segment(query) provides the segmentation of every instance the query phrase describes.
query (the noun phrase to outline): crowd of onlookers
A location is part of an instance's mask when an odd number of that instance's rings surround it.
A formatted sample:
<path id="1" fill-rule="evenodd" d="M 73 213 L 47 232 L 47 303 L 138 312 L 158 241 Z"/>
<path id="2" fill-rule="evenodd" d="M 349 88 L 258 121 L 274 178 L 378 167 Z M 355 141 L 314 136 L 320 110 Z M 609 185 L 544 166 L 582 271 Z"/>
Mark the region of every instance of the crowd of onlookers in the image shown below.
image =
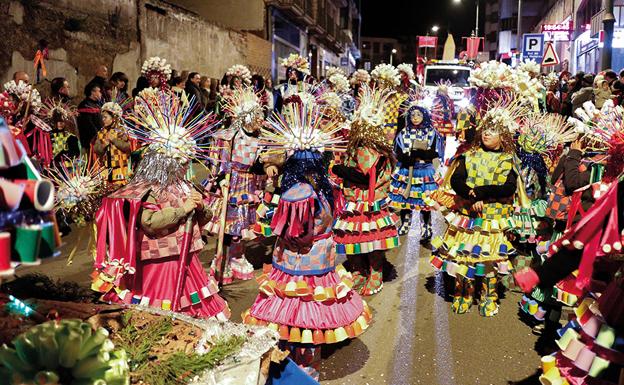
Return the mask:
<path id="1" fill-rule="evenodd" d="M 548 86 L 546 101 L 546 107 L 548 112 L 555 112 L 567 116 L 574 116 L 576 110 L 582 107 L 585 102 L 592 101 L 597 108 L 602 108 L 604 104 L 607 100 L 612 100 L 615 105 L 624 105 L 624 69 L 618 74 L 612 70 L 607 70 L 601 72 L 596 75 L 590 73 L 578 72 L 573 76 L 568 72 L 563 72 L 559 75 L 558 80 L 551 82 Z"/>

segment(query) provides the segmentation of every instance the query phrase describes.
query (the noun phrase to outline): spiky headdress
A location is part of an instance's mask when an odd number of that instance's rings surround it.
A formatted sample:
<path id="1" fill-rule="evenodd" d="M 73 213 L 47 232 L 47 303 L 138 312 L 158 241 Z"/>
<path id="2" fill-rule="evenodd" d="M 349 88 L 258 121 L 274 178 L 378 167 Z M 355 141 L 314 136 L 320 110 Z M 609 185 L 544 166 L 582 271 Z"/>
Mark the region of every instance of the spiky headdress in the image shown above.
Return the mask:
<path id="1" fill-rule="evenodd" d="M 4 84 L 4 88 L 6 92 L 15 96 L 21 104 L 25 105 L 30 103 L 30 109 L 33 113 L 37 113 L 41 107 L 42 103 L 40 94 L 38 90 L 31 85 L 26 83 L 20 80 L 18 83 L 12 80 Z"/>
<path id="2" fill-rule="evenodd" d="M 299 151 L 323 152 L 328 151 L 345 151 L 345 141 L 339 134 L 342 128 L 338 120 L 324 118 L 320 106 L 315 103 L 304 103 L 293 104 L 290 108 L 284 110 L 283 114 L 275 113 L 266 120 L 270 129 L 262 128 L 259 140 L 271 151 L 286 151 L 289 156 Z"/>
<path id="3" fill-rule="evenodd" d="M 589 148 L 605 151 L 606 150 L 608 157 L 603 180 L 610 181 L 620 176 L 624 168 L 624 108 L 621 106 L 614 106 L 612 101 L 606 101 L 602 109 L 598 110 L 591 101 L 584 103 L 582 108 L 577 109 L 575 113 L 581 120 L 572 118 L 570 120 L 586 139 Z"/>
<path id="4" fill-rule="evenodd" d="M 67 121 L 77 116 L 77 111 L 75 107 L 69 104 L 56 99 L 48 98 L 43 104 L 39 115 L 49 123 L 51 123 L 55 120 Z"/>
<path id="5" fill-rule="evenodd" d="M 124 119 L 130 135 L 151 150 L 163 154 L 168 157 L 178 159 L 184 162 L 194 160 L 206 159 L 209 148 L 205 139 L 212 134 L 217 121 L 212 113 L 207 114 L 203 113 L 195 114 L 195 101 L 189 102 L 183 101 L 170 91 L 163 90 L 148 100 L 141 98 L 136 99 L 134 112 Z"/>
<path id="6" fill-rule="evenodd" d="M 107 102 L 102 106 L 101 111 L 110 113 L 115 119 L 119 119 L 123 116 L 123 111 L 122 107 L 118 104 L 114 102 Z"/>
<path id="7" fill-rule="evenodd" d="M 168 80 L 170 79 L 172 71 L 171 69 L 171 65 L 166 62 L 166 59 L 158 57 L 150 57 L 142 64 L 141 74 L 149 80 L 153 75 L 159 77 L 161 87 L 165 87 Z"/>
<path id="8" fill-rule="evenodd" d="M 392 65 L 383 63 L 376 66 L 371 73 L 372 78 L 382 87 L 387 88 L 394 88 L 400 84 L 400 80 L 399 71 Z"/>
<path id="9" fill-rule="evenodd" d="M 348 79 L 344 74 L 340 73 L 335 73 L 328 77 L 328 81 L 332 86 L 337 93 L 345 93 L 349 92 L 349 81 Z"/>
<path id="10" fill-rule="evenodd" d="M 283 58 L 281 63 L 283 67 L 288 68 L 292 68 L 306 75 L 310 74 L 309 64 L 307 59 L 295 53 L 291 53 L 287 58 Z"/>
<path id="11" fill-rule="evenodd" d="M 394 93 L 394 91 L 389 92 L 378 88 L 372 88 L 366 84 L 360 90 L 359 98 L 360 102 L 353 115 L 351 128 L 349 137 L 348 150 L 353 153 L 358 147 L 369 147 L 376 150 L 391 151 L 391 145 L 387 140 L 384 133 L 384 105 L 386 104 L 388 97 Z"/>
<path id="12" fill-rule="evenodd" d="M 97 162 L 90 164 L 86 159 L 82 158 L 67 158 L 52 167 L 48 171 L 48 175 L 51 180 L 56 186 L 56 199 L 55 208 L 65 216 L 80 224 L 93 220 L 93 216 L 98 209 L 102 198 L 107 192 L 106 185 L 105 168 L 101 167 Z"/>
<path id="13" fill-rule="evenodd" d="M 251 84 L 251 80 L 252 76 L 250 70 L 245 66 L 240 64 L 236 64 L 232 66 L 225 72 L 227 76 L 239 77 L 244 83 L 248 85 Z"/>
<path id="14" fill-rule="evenodd" d="M 551 113 L 546 114 L 534 112 L 525 117 L 518 131 L 519 135 L 517 140 L 522 149 L 528 153 L 535 153 L 545 155 L 553 155 L 563 144 L 574 141 L 578 137 L 578 133 L 575 129 L 562 115 Z"/>
<path id="15" fill-rule="evenodd" d="M 514 140 L 514 136 L 520 129 L 522 118 L 530 113 L 530 109 L 516 100 L 498 100 L 498 101 L 490 103 L 477 128 L 478 136 L 484 131 L 491 130 L 499 133 L 501 137 L 501 144 L 504 151 L 511 153 L 515 152 Z M 481 145 L 481 140 L 475 140 L 473 147 L 477 147 Z"/>
<path id="16" fill-rule="evenodd" d="M 333 75 L 336 74 L 340 74 L 346 77 L 346 74 L 342 68 L 333 66 L 330 66 L 326 68 L 326 77 L 329 78 Z"/>
<path id="17" fill-rule="evenodd" d="M 252 86 L 243 86 L 234 89 L 232 92 L 225 97 L 225 105 L 224 110 L 227 116 L 231 117 L 233 120 L 232 125 L 237 128 L 241 128 L 250 124 L 258 117 L 262 117 L 263 111 L 259 98 Z"/>
<path id="18" fill-rule="evenodd" d="M 397 65 L 397 70 L 406 74 L 410 80 L 413 80 L 415 77 L 412 64 L 404 63 Z"/>
<path id="19" fill-rule="evenodd" d="M 370 81 L 371 77 L 369 73 L 364 69 L 357 69 L 352 75 L 350 79 L 350 83 L 353 85 L 363 84 L 368 84 Z"/>

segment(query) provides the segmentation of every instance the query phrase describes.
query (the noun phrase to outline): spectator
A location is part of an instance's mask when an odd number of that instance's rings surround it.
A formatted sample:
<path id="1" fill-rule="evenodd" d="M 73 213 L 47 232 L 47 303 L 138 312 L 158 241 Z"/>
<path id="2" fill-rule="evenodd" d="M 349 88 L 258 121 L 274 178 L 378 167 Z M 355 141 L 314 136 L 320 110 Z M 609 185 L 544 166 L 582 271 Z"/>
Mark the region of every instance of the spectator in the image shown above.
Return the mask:
<path id="1" fill-rule="evenodd" d="M 199 86 L 201 94 L 201 100 L 202 104 L 207 111 L 208 107 L 210 99 L 210 86 L 211 82 L 209 77 L 205 76 L 201 76 Z"/>
<path id="2" fill-rule="evenodd" d="M 273 85 L 273 81 L 271 77 L 267 77 L 265 80 L 265 89 L 264 91 L 267 95 L 267 108 L 269 113 L 275 109 L 276 101 L 278 97 L 278 92 L 274 89 Z"/>
<path id="3" fill-rule="evenodd" d="M 95 77 L 89 83 L 93 83 L 99 87 L 100 91 L 105 91 L 108 84 L 108 68 L 104 65 L 99 65 L 96 69 L 95 73 Z"/>
<path id="4" fill-rule="evenodd" d="M 51 82 L 51 92 L 50 97 L 55 100 L 59 100 L 65 103 L 69 102 L 71 98 L 69 94 L 69 88 L 70 90 L 69 82 L 65 78 L 61 77 L 56 77 Z"/>
<path id="5" fill-rule="evenodd" d="M 624 105 L 624 70 L 622 70 L 619 75 L 619 79 L 612 84 L 612 92 L 615 94 L 616 98 L 616 104 L 620 105 Z"/>
<path id="6" fill-rule="evenodd" d="M 133 98 L 137 96 L 142 91 L 150 86 L 148 79 L 144 76 L 140 76 L 137 79 L 135 88 L 132 91 L 132 96 Z"/>
<path id="7" fill-rule="evenodd" d="M 604 74 L 604 79 L 608 84 L 611 88 L 618 79 L 618 77 L 615 71 L 611 70 L 607 70 Z"/>
<path id="8" fill-rule="evenodd" d="M 264 88 L 264 78 L 259 74 L 254 74 L 251 78 L 252 85 L 254 89 L 255 92 L 257 93 L 261 92 Z"/>
<path id="9" fill-rule="evenodd" d="M 128 98 L 128 86 L 129 80 L 126 74 L 122 72 L 115 72 L 111 77 L 109 81 L 109 86 L 111 90 L 110 95 L 110 101 L 112 98 L 116 98 L 116 100 L 123 100 Z"/>
<path id="10" fill-rule="evenodd" d="M 205 106 L 202 102 L 202 96 L 200 88 L 199 88 L 201 76 L 195 72 L 191 72 L 188 76 L 186 83 L 185 88 L 186 93 L 189 100 L 195 100 L 197 112 L 198 111 L 204 110 Z"/>
<path id="11" fill-rule="evenodd" d="M 570 78 L 567 83 L 567 87 L 564 86 L 565 92 L 564 90 L 561 97 L 562 103 L 562 114 L 566 116 L 572 116 L 573 112 L 572 95 L 576 92 L 580 90 L 581 86 L 582 76 L 584 76 L 584 72 L 579 72 L 574 78 Z M 565 81 L 566 77 L 561 78 Z M 578 79 L 580 75 L 580 80 Z"/>
<path id="12" fill-rule="evenodd" d="M 593 101 L 594 92 L 593 88 L 594 76 L 590 74 L 584 74 L 581 84 L 581 88 L 571 96 L 572 107 L 572 111 L 574 114 L 577 109 L 582 107 L 585 102 L 589 101 Z"/>
<path id="13" fill-rule="evenodd" d="M 23 71 L 18 71 L 13 74 L 13 79 L 17 85 L 18 83 L 19 85 L 19 81 L 21 81 L 27 84 L 29 84 L 29 77 L 27 73 Z"/>
<path id="14" fill-rule="evenodd" d="M 182 98 L 183 92 L 184 94 L 185 80 L 180 76 L 176 76 L 171 82 L 172 86 L 172 90 L 175 95 L 179 98 Z"/>
<path id="15" fill-rule="evenodd" d="M 549 86 L 546 95 L 546 106 L 547 112 L 554 113 L 561 113 L 561 104 L 559 99 L 556 94 L 559 86 L 558 82 L 552 82 Z"/>
<path id="16" fill-rule="evenodd" d="M 596 78 L 594 90 L 594 98 L 595 104 L 597 108 L 602 108 L 604 104 L 607 100 L 611 100 L 613 96 L 611 92 L 611 89 L 607 80 L 604 80 L 604 77 L 598 76 Z"/>
<path id="17" fill-rule="evenodd" d="M 218 98 L 219 82 L 217 79 L 211 79 L 210 84 L 209 96 L 208 103 L 205 108 L 210 111 L 214 111 L 217 101 Z"/>
<path id="18" fill-rule="evenodd" d="M 78 116 L 77 121 L 81 145 L 84 151 L 89 151 L 92 141 L 100 130 L 102 126 L 102 122 L 100 110 L 100 106 L 102 97 L 102 92 L 100 87 L 94 82 L 90 82 L 85 88 L 85 99 L 78 105 Z"/>

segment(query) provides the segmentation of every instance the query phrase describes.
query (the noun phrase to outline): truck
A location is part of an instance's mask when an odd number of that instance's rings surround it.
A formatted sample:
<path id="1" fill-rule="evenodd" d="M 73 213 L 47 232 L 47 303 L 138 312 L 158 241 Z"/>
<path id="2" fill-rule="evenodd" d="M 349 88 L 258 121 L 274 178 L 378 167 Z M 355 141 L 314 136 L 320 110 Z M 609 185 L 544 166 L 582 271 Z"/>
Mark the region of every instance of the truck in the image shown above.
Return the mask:
<path id="1" fill-rule="evenodd" d="M 455 112 L 462 108 L 468 107 L 469 101 L 466 90 L 470 88 L 469 80 L 472 70 L 471 66 L 454 63 L 447 63 L 439 62 L 434 64 L 429 64 L 425 66 L 423 83 L 425 89 L 432 98 L 435 94 L 439 83 L 443 81 L 450 82 L 449 95 L 453 101 L 455 106 Z"/>

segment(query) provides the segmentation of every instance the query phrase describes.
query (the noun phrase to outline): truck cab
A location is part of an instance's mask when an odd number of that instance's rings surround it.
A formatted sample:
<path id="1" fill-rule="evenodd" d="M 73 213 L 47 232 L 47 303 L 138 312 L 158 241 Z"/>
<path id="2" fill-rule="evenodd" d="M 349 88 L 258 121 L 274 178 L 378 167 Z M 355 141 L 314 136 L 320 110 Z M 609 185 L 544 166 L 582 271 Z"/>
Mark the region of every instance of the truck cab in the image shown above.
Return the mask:
<path id="1" fill-rule="evenodd" d="M 460 109 L 468 106 L 469 100 L 466 96 L 466 90 L 470 88 L 469 78 L 472 70 L 470 66 L 453 63 L 439 63 L 426 65 L 424 73 L 424 87 L 431 97 L 435 96 L 437 89 L 437 83 L 443 81 L 450 82 L 448 94 L 454 103 L 456 112 Z"/>

